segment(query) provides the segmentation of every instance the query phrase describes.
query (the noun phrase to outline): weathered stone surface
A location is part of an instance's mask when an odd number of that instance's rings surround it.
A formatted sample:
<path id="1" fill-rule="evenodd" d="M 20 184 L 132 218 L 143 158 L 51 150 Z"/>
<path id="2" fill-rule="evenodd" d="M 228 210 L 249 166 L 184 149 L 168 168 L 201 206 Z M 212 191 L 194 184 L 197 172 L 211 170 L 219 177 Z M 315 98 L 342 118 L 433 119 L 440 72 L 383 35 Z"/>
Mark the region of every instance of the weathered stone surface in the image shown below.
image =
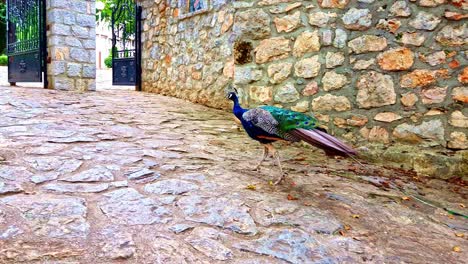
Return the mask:
<path id="1" fill-rule="evenodd" d="M 458 111 L 455 111 L 451 114 L 449 122 L 452 126 L 459 127 L 468 128 L 468 116 L 465 116 L 462 112 L 457 110 Z"/>
<path id="2" fill-rule="evenodd" d="M 169 194 L 178 195 L 186 193 L 198 189 L 198 187 L 196 184 L 186 181 L 174 179 L 170 179 L 168 180 L 162 180 L 155 183 L 147 184 L 144 189 L 146 193 L 161 194 Z"/>
<path id="3" fill-rule="evenodd" d="M 292 14 L 280 18 L 278 17 L 277 16 L 274 20 L 277 32 L 290 32 L 300 27 L 301 26 L 300 11 L 297 11 Z"/>
<path id="4" fill-rule="evenodd" d="M 316 77 L 319 73 L 321 67 L 321 63 L 319 61 L 319 57 L 320 56 L 316 55 L 309 58 L 307 58 L 297 61 L 294 67 L 295 69 L 295 75 L 298 77 L 309 78 Z"/>
<path id="5" fill-rule="evenodd" d="M 425 42 L 426 38 L 424 35 L 424 34 L 417 32 L 405 32 L 402 34 L 401 41 L 402 43 L 406 45 L 420 46 Z"/>
<path id="6" fill-rule="evenodd" d="M 455 102 L 456 101 L 464 103 L 468 103 L 468 87 L 455 87 L 452 91 L 452 98 Z"/>
<path id="7" fill-rule="evenodd" d="M 84 238 L 88 235 L 90 226 L 86 220 L 87 208 L 85 200 L 81 198 L 65 196 L 51 196 L 42 194 L 36 196 L 34 200 L 28 195 L 19 195 L 7 197 L 0 200 L 0 204 L 5 204 L 13 207 L 21 213 L 27 223 L 33 231 L 35 235 L 43 237 L 44 236 L 54 238 L 76 238 L 80 237 Z"/>
<path id="8" fill-rule="evenodd" d="M 318 0 L 320 7 L 325 8 L 337 8 L 342 9 L 346 7 L 349 2 L 349 0 Z"/>
<path id="9" fill-rule="evenodd" d="M 468 66 L 464 68 L 459 74 L 457 78 L 460 83 L 464 84 L 468 84 Z"/>
<path id="10" fill-rule="evenodd" d="M 368 29 L 371 25 L 372 21 L 372 15 L 369 10 L 370 9 L 362 9 L 350 8 L 341 18 L 345 26 L 347 29 L 356 30 L 364 30 Z"/>
<path id="11" fill-rule="evenodd" d="M 144 169 L 132 170 L 129 172 L 128 172 L 126 176 L 127 176 L 129 180 L 137 180 L 152 176 L 153 175 L 156 173 L 154 171 L 147 168 L 142 168 Z"/>
<path id="12" fill-rule="evenodd" d="M 326 68 L 333 68 L 337 66 L 341 65 L 344 63 L 345 57 L 343 52 L 327 52 L 326 57 Z"/>
<path id="13" fill-rule="evenodd" d="M 260 64 L 270 61 L 284 58 L 288 57 L 291 50 L 289 40 L 282 37 L 273 38 L 262 40 L 255 50 L 256 58 L 256 62 Z"/>
<path id="14" fill-rule="evenodd" d="M 196 227 L 192 232 L 185 240 L 188 243 L 197 250 L 209 257 L 215 260 L 228 260 L 233 258 L 233 254 L 231 250 L 225 246 L 219 241 L 222 234 L 216 230 L 212 228 L 202 227 Z"/>
<path id="15" fill-rule="evenodd" d="M 16 184 L 1 182 L 0 180 L 0 195 L 12 194 L 17 193 L 23 192 L 24 190 L 20 185 Z"/>
<path id="16" fill-rule="evenodd" d="M 322 43 L 322 45 L 326 46 L 330 46 L 333 42 L 333 31 L 330 29 L 323 29 L 321 33 Z"/>
<path id="17" fill-rule="evenodd" d="M 297 57 L 301 57 L 305 54 L 310 52 L 319 51 L 321 47 L 319 35 L 319 32 L 316 30 L 312 31 L 306 31 L 300 34 L 297 38 L 294 44 L 293 51 L 293 55 Z"/>
<path id="18" fill-rule="evenodd" d="M 365 60 L 357 60 L 352 68 L 358 70 L 363 70 L 367 69 L 376 63 L 376 59 L 371 58 L 373 59 Z"/>
<path id="19" fill-rule="evenodd" d="M 409 107 L 413 107 L 418 100 L 418 99 L 417 95 L 413 93 L 404 93 L 401 98 L 401 102 L 404 106 Z"/>
<path id="20" fill-rule="evenodd" d="M 438 78 L 446 78 L 448 75 L 448 70 L 444 69 L 445 70 L 437 70 L 433 71 L 429 70 L 418 69 L 411 72 L 402 76 L 400 82 L 401 87 L 407 88 L 411 88 L 422 87 L 427 86 L 436 82 Z"/>
<path id="21" fill-rule="evenodd" d="M 149 225 L 155 223 L 167 223 L 171 218 L 171 211 L 163 206 L 158 202 L 152 199 L 147 198 L 134 189 L 128 188 L 117 190 L 104 194 L 104 197 L 98 204 L 103 213 L 113 222 L 116 223 L 130 225 Z"/>
<path id="22" fill-rule="evenodd" d="M 260 9 L 248 9 L 248 10 L 237 12 L 235 16 L 234 21 L 233 32 L 240 37 L 247 39 L 262 39 L 266 37 L 270 36 L 271 32 L 270 27 L 271 20 L 267 13 Z"/>
<path id="23" fill-rule="evenodd" d="M 103 166 L 97 166 L 95 167 L 90 169 L 68 177 L 61 179 L 62 181 L 73 182 L 106 182 L 113 181 L 114 177 L 112 171 L 107 168 Z"/>
<path id="24" fill-rule="evenodd" d="M 259 80 L 262 78 L 263 74 L 262 70 L 259 70 L 257 67 L 253 66 L 237 66 L 234 73 L 234 83 L 237 84 L 248 84 Z"/>
<path id="25" fill-rule="evenodd" d="M 430 30 L 428 31 L 435 29 L 440 22 L 441 22 L 441 18 L 437 16 L 430 13 L 424 11 L 420 11 L 413 20 L 411 20 L 408 24 L 414 28 L 424 30 Z"/>
<path id="26" fill-rule="evenodd" d="M 274 6 L 268 10 L 271 12 L 269 13 L 276 14 L 286 13 L 297 8 L 301 7 L 302 5 L 302 3 L 298 2 L 300 3 L 292 3 L 288 5 L 280 5 Z"/>
<path id="27" fill-rule="evenodd" d="M 317 93 L 319 89 L 318 85 L 316 81 L 310 81 L 303 90 L 302 93 L 303 96 L 309 96 L 313 95 Z"/>
<path id="28" fill-rule="evenodd" d="M 249 208 L 243 204 L 243 202 L 236 198 L 225 197 L 211 198 L 202 197 L 198 195 L 191 195 L 180 198 L 176 205 L 184 212 L 186 220 L 197 222 L 220 227 L 231 230 L 237 233 L 254 235 L 258 232 L 257 228 L 252 218 L 248 212 Z"/>
<path id="29" fill-rule="evenodd" d="M 402 119 L 402 116 L 399 115 L 395 113 L 391 112 L 381 112 L 383 113 L 378 113 L 374 118 L 374 120 L 382 122 L 390 123 L 391 122 Z"/>
<path id="30" fill-rule="evenodd" d="M 293 83 L 287 83 L 279 88 L 276 92 L 274 97 L 274 101 L 284 103 L 289 103 L 297 101 L 300 97 L 298 92 Z"/>
<path id="31" fill-rule="evenodd" d="M 420 6 L 429 7 L 435 7 L 440 5 L 446 3 L 446 0 L 420 0 L 419 3 Z"/>
<path id="32" fill-rule="evenodd" d="M 63 193 L 98 193 L 106 190 L 109 188 L 109 184 L 107 183 L 92 184 L 90 183 L 49 183 L 44 186 L 43 189 L 46 190 L 54 192 Z"/>
<path id="33" fill-rule="evenodd" d="M 283 62 L 281 63 L 271 64 L 268 68 L 267 72 L 270 79 L 269 81 L 274 84 L 280 83 L 287 79 L 290 76 L 292 68 L 292 63 L 288 62 Z"/>
<path id="34" fill-rule="evenodd" d="M 297 104 L 291 107 L 291 110 L 298 112 L 304 113 L 308 111 L 309 109 L 310 102 L 304 100 L 297 103 Z"/>
<path id="35" fill-rule="evenodd" d="M 336 90 L 341 88 L 348 83 L 348 80 L 346 76 L 347 75 L 339 74 L 333 71 L 329 71 L 324 74 L 322 80 L 323 88 L 325 91 Z"/>
<path id="36" fill-rule="evenodd" d="M 452 132 L 450 135 L 450 139 L 447 146 L 452 149 L 468 149 L 468 141 L 467 136 L 465 133 L 461 132 Z"/>
<path id="37" fill-rule="evenodd" d="M 352 118 L 346 119 L 346 124 L 352 126 L 360 127 L 363 126 L 368 123 L 368 118 L 364 116 L 360 115 L 354 115 L 350 117 Z"/>
<path id="38" fill-rule="evenodd" d="M 377 57 L 379 65 L 383 70 L 392 71 L 407 70 L 413 65 L 414 61 L 414 54 L 410 49 L 406 48 L 395 48 L 386 51 L 382 53 Z"/>
<path id="39" fill-rule="evenodd" d="M 238 243 L 233 246 L 244 251 L 254 252 L 259 254 L 271 256 L 280 259 L 284 260 L 290 263 L 298 263 L 327 262 L 331 261 L 327 254 L 326 249 L 320 246 L 319 242 L 305 232 L 299 230 L 282 229 L 278 230 L 274 230 L 268 231 L 265 235 L 260 238 L 255 240 Z"/>
<path id="40" fill-rule="evenodd" d="M 269 86 L 251 86 L 250 85 L 249 90 L 250 99 L 254 101 L 254 102 L 265 103 L 271 102 L 273 99 L 273 87 Z"/>
<path id="41" fill-rule="evenodd" d="M 257 223 L 265 227 L 283 225 L 291 225 L 296 226 L 309 233 L 332 234 L 341 228 L 342 228 L 342 224 L 333 216 L 313 208 L 300 208 L 296 203 L 289 201 L 285 201 L 278 199 L 271 199 L 269 200 L 260 202 L 253 208 L 252 215 Z"/>
<path id="42" fill-rule="evenodd" d="M 30 181 L 36 184 L 38 184 L 49 181 L 56 180 L 60 175 L 60 173 L 54 172 L 47 172 L 45 173 L 40 173 L 31 177 Z"/>
<path id="43" fill-rule="evenodd" d="M 136 252 L 136 245 L 133 239 L 131 234 L 127 232 L 119 230 L 113 227 L 108 227 L 99 233 L 104 236 L 106 240 L 101 246 L 101 250 L 107 258 L 112 259 L 127 259 L 132 257 Z"/>
<path id="44" fill-rule="evenodd" d="M 436 41 L 445 46 L 459 46 L 466 45 L 468 42 L 468 29 L 466 23 L 459 25 L 447 25 L 442 28 L 437 34 L 435 40 L 436 38 Z"/>
<path id="45" fill-rule="evenodd" d="M 432 88 L 426 89 L 421 90 L 421 97 L 423 104 L 430 104 L 441 103 L 445 100 L 447 91 L 447 87 L 436 87 Z"/>
<path id="46" fill-rule="evenodd" d="M 194 228 L 194 225 L 184 224 L 177 224 L 172 226 L 168 229 L 174 232 L 176 234 L 182 233 L 186 231 Z"/>
<path id="47" fill-rule="evenodd" d="M 348 45 L 354 53 L 360 54 L 363 53 L 378 51 L 384 50 L 387 46 L 387 42 L 386 38 L 373 35 L 365 35 L 358 37 L 350 41 L 349 41 Z"/>
<path id="48" fill-rule="evenodd" d="M 400 17 L 409 17 L 411 14 L 411 10 L 409 6 L 407 1 L 397 1 L 391 6 L 390 11 L 390 12 L 393 16 Z"/>
<path id="49" fill-rule="evenodd" d="M 395 104 L 396 100 L 396 95 L 393 82 L 391 76 L 382 74 L 374 71 L 370 71 L 360 76 L 356 84 L 358 91 L 356 100 L 360 108 L 366 108 L 379 107 L 381 106 Z"/>
<path id="50" fill-rule="evenodd" d="M 343 111 L 350 110 L 351 108 L 351 104 L 349 100 L 344 96 L 337 96 L 329 94 L 326 94 L 326 95 L 315 98 L 312 102 L 312 107 L 313 111 L 318 111 L 316 112 L 325 111 Z"/>
<path id="51" fill-rule="evenodd" d="M 309 14 L 309 24 L 319 27 L 324 27 L 328 25 L 330 23 L 334 22 L 334 21 L 337 16 L 337 14 L 333 12 L 327 12 L 317 11 Z"/>
<path id="52" fill-rule="evenodd" d="M 393 136 L 398 139 L 404 141 L 412 143 L 419 143 L 425 140 L 431 142 L 435 142 L 445 146 L 444 133 L 444 129 L 443 125 L 441 121 L 436 119 L 437 120 L 425 121 L 418 125 L 413 125 L 405 123 L 397 126 L 393 132 Z"/>
<path id="53" fill-rule="evenodd" d="M 376 27 L 378 29 L 380 29 L 388 31 L 391 33 L 395 34 L 401 26 L 401 21 L 397 19 L 380 19 Z"/>
<path id="54" fill-rule="evenodd" d="M 64 157 L 46 156 L 48 157 L 31 157 L 25 158 L 25 161 L 29 163 L 32 168 L 38 171 L 46 172 L 47 171 L 54 171 L 62 173 L 70 173 L 75 171 L 81 166 L 83 162 L 78 160 L 66 158 Z"/>
<path id="55" fill-rule="evenodd" d="M 466 19 L 468 18 L 468 14 L 464 14 L 456 12 L 449 11 L 445 11 L 444 16 L 446 18 L 449 20 L 459 21 L 460 20 Z"/>
<path id="56" fill-rule="evenodd" d="M 384 128 L 379 126 L 376 126 L 371 128 L 368 135 L 368 140 L 372 142 L 389 143 L 389 135 L 388 131 Z"/>
<path id="57" fill-rule="evenodd" d="M 421 60 L 427 63 L 432 66 L 436 66 L 446 62 L 446 57 L 447 59 L 446 53 L 443 51 L 440 51 L 433 53 L 426 56 L 421 54 L 419 57 Z"/>
<path id="58" fill-rule="evenodd" d="M 335 38 L 333 41 L 333 46 L 337 48 L 344 48 L 346 45 L 346 43 L 348 36 L 345 30 L 341 29 L 342 28 L 337 28 L 335 31 Z"/>

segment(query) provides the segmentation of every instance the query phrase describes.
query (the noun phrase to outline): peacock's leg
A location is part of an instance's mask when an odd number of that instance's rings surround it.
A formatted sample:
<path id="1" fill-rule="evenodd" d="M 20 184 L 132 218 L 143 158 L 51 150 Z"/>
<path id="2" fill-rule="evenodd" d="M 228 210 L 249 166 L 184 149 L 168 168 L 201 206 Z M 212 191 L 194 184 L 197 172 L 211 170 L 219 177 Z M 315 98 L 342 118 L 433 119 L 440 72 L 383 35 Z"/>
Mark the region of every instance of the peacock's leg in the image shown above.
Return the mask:
<path id="1" fill-rule="evenodd" d="M 280 156 L 278 151 L 276 150 L 272 144 L 267 144 L 269 145 L 266 145 L 268 149 L 268 152 L 270 152 L 272 156 L 275 160 L 280 171 L 280 175 L 279 179 L 274 182 L 275 185 L 279 184 L 284 178 L 285 175 L 284 175 L 281 164 L 280 160 Z"/>
<path id="2" fill-rule="evenodd" d="M 263 154 L 262 158 L 254 169 L 254 170 L 258 170 L 263 162 L 264 162 L 268 155 L 268 149 L 266 145 L 262 145 L 264 146 Z"/>

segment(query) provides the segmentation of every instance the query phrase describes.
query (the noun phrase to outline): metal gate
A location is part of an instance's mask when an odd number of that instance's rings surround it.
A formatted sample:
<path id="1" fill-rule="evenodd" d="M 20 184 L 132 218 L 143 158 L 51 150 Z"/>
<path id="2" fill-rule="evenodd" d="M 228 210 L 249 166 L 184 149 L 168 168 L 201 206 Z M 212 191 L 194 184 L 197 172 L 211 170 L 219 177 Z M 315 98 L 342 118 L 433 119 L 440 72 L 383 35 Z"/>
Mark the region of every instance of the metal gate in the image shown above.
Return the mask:
<path id="1" fill-rule="evenodd" d="M 137 91 L 141 91 L 141 18 L 142 8 L 136 4 L 135 0 L 117 0 L 112 13 L 112 59 L 113 85 L 122 85 L 135 86 Z"/>
<path id="2" fill-rule="evenodd" d="M 7 44 L 8 66 L 8 81 L 13 85 L 17 82 L 42 82 L 44 72 L 44 88 L 47 88 L 46 59 L 47 53 L 46 49 L 45 6 L 45 0 L 7 0 Z"/>

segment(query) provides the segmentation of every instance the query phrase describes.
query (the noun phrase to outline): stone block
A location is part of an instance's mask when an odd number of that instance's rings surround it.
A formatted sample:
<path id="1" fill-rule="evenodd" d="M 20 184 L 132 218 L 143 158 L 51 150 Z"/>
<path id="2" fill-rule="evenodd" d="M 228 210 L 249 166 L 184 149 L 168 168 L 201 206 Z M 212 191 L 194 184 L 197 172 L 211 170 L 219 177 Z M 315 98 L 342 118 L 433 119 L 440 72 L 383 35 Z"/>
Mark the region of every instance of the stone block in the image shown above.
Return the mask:
<path id="1" fill-rule="evenodd" d="M 67 46 L 74 47 L 82 48 L 83 46 L 81 40 L 73 36 L 68 36 L 66 37 L 65 38 L 65 42 Z"/>
<path id="2" fill-rule="evenodd" d="M 89 52 L 81 48 L 71 48 L 70 51 L 70 58 L 75 61 L 78 62 L 89 62 L 90 60 Z"/>
<path id="3" fill-rule="evenodd" d="M 65 73 L 66 69 L 66 62 L 64 61 L 52 61 L 49 65 L 48 69 L 48 73 L 54 75 L 59 75 Z"/>
<path id="4" fill-rule="evenodd" d="M 295 69 L 295 75 L 298 77 L 309 78 L 316 77 L 319 73 L 321 67 L 321 63 L 319 61 L 319 55 L 315 55 L 315 56 L 297 61 L 294 67 Z"/>
<path id="5" fill-rule="evenodd" d="M 82 65 L 77 63 L 68 63 L 67 66 L 67 76 L 70 77 L 81 77 L 81 75 Z"/>
<path id="6" fill-rule="evenodd" d="M 270 61 L 284 58 L 288 57 L 291 50 L 290 44 L 289 40 L 283 37 L 278 37 L 262 40 L 255 50 L 256 62 L 260 64 Z"/>
<path id="7" fill-rule="evenodd" d="M 70 90 L 74 90 L 75 87 L 73 78 L 63 77 L 59 77 L 55 76 L 51 81 L 51 84 L 50 84 L 54 89 L 59 90 L 64 90 L 68 91 Z"/>
<path id="8" fill-rule="evenodd" d="M 297 101 L 300 97 L 298 92 L 297 90 L 292 83 L 288 83 L 278 89 L 275 94 L 274 99 L 276 102 L 285 103 L 289 103 Z"/>
<path id="9" fill-rule="evenodd" d="M 74 25 L 71 30 L 71 35 L 75 36 L 73 37 L 84 38 L 88 38 L 90 33 L 88 29 L 86 27 L 82 27 L 80 26 Z"/>
<path id="10" fill-rule="evenodd" d="M 243 39 L 262 39 L 271 35 L 270 25 L 271 21 L 269 15 L 261 9 L 249 9 L 249 10 L 237 12 L 234 19 L 234 23 L 233 32 L 239 37 Z"/>
<path id="11" fill-rule="evenodd" d="M 350 110 L 351 108 L 351 104 L 349 100 L 344 96 L 337 96 L 330 94 L 326 94 L 326 95 L 315 98 L 312 102 L 312 107 L 313 111 L 321 112 L 324 111 L 338 111 L 338 112 Z"/>
<path id="12" fill-rule="evenodd" d="M 290 32 L 298 28 L 302 25 L 300 16 L 301 12 L 300 11 L 296 11 L 295 13 L 281 17 L 276 17 L 274 20 L 275 25 L 277 30 L 277 32 L 281 33 L 282 32 Z"/>
<path id="13" fill-rule="evenodd" d="M 83 68 L 83 72 L 82 77 L 85 78 L 96 78 L 96 66 L 93 64 L 89 65 L 84 65 Z"/>
<path id="14" fill-rule="evenodd" d="M 67 36 L 71 34 L 70 26 L 62 24 L 54 23 L 50 25 L 50 34 L 53 35 L 62 35 Z"/>
<path id="15" fill-rule="evenodd" d="M 358 77 L 357 86 L 358 91 L 356 100 L 360 108 L 369 108 L 395 104 L 396 102 L 396 95 L 393 82 L 391 76 L 382 74 L 374 71 L 370 71 Z"/>
<path id="16" fill-rule="evenodd" d="M 96 16 L 92 15 L 82 14 L 77 14 L 76 17 L 76 23 L 81 26 L 84 27 L 95 27 L 96 21 Z"/>
<path id="17" fill-rule="evenodd" d="M 293 55 L 297 57 L 301 57 L 305 54 L 310 52 L 319 51 L 320 49 L 320 43 L 319 32 L 316 30 L 312 31 L 306 31 L 301 33 L 297 38 L 294 44 L 293 51 Z"/>

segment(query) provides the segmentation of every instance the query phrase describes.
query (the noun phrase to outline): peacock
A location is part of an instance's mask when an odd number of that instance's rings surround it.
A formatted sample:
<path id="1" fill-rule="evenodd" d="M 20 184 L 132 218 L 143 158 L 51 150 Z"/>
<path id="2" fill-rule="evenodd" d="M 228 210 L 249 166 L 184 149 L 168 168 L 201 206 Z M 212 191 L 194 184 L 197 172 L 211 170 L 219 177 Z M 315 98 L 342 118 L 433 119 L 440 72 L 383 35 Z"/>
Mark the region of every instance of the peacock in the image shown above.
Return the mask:
<path id="1" fill-rule="evenodd" d="M 275 185 L 280 183 L 284 177 L 279 154 L 272 143 L 279 140 L 294 142 L 304 141 L 325 151 L 326 156 L 336 156 L 351 157 L 357 155 L 357 151 L 330 135 L 323 129 L 319 127 L 317 119 L 311 116 L 293 111 L 272 106 L 265 106 L 249 109 L 245 109 L 240 106 L 237 92 L 230 91 L 226 96 L 234 102 L 233 109 L 233 114 L 238 118 L 249 137 L 259 142 L 264 146 L 263 155 L 260 161 L 254 169 L 258 170 L 267 157 L 270 156 L 275 159 L 277 165 L 280 171 L 280 177 L 275 181 Z"/>

